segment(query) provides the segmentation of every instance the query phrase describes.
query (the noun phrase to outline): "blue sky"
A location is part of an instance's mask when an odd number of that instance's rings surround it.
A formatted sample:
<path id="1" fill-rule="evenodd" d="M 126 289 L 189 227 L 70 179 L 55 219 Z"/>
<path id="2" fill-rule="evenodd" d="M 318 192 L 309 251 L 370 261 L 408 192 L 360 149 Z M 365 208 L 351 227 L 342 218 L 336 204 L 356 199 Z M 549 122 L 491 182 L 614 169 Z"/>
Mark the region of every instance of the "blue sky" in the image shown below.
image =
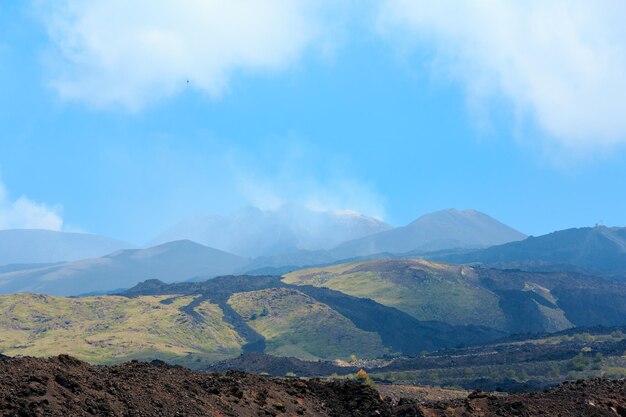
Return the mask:
<path id="1" fill-rule="evenodd" d="M 624 120 L 626 57 L 623 32 L 613 17 L 626 10 L 619 2 L 573 2 L 510 3 L 509 10 L 491 2 L 464 14 L 463 24 L 453 18 L 465 2 L 441 2 L 441 7 L 408 1 L 326 2 L 263 0 L 262 14 L 213 3 L 158 1 L 149 17 L 120 1 L 0 2 L 0 9 L 0 228 L 29 227 L 89 231 L 141 244 L 184 217 L 198 213 L 228 213 L 249 204 L 268 208 L 290 201 L 318 209 L 355 209 L 400 226 L 427 212 L 450 207 L 479 209 L 530 235 L 597 223 L 626 226 L 626 129 Z M 521 37 L 527 27 L 540 28 L 544 18 L 553 23 L 550 34 Z M 157 44 L 153 50 L 131 37 L 136 37 Z M 180 15 L 172 17 L 172 4 L 178 4 Z M 507 19 L 523 22 L 510 30 Z"/>

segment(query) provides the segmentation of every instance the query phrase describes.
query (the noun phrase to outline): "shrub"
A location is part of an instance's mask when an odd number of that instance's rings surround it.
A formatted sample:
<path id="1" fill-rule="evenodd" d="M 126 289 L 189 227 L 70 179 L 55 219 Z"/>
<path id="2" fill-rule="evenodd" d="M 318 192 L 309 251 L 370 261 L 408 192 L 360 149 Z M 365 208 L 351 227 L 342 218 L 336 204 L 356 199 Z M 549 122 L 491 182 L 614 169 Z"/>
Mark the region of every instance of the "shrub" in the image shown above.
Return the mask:
<path id="1" fill-rule="evenodd" d="M 367 373 L 364 369 L 360 369 L 356 374 L 356 380 L 366 385 L 371 387 L 375 387 L 375 384 L 373 380 Z"/>
<path id="2" fill-rule="evenodd" d="M 577 341 L 588 342 L 593 341 L 593 338 L 589 333 L 585 332 L 586 333 L 582 333 L 574 335 L 574 339 Z"/>
<path id="3" fill-rule="evenodd" d="M 621 330 L 616 330 L 611 333 L 611 337 L 615 339 L 622 339 L 626 336 L 625 335 Z"/>
<path id="4" fill-rule="evenodd" d="M 574 358 L 570 360 L 570 369 L 574 370 L 575 371 L 582 371 L 586 369 L 589 364 L 589 362 L 587 358 L 581 353 L 577 354 Z"/>

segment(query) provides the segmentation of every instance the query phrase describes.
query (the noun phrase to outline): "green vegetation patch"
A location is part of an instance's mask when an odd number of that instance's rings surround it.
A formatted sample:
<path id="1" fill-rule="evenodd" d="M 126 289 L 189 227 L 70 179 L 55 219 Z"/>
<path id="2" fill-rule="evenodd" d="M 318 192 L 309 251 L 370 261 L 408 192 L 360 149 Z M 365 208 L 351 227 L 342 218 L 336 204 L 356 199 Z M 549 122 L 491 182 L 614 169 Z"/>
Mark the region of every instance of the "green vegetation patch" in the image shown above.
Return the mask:
<path id="1" fill-rule="evenodd" d="M 310 285 L 328 288 L 358 297 L 371 299 L 381 304 L 399 309 L 420 320 L 435 320 L 455 324 L 479 324 L 495 328 L 502 329 L 506 326 L 505 316 L 498 304 L 498 296 L 478 284 L 475 278 L 461 267 L 420 260 L 379 260 L 355 262 L 327 267 L 306 269 L 289 273 L 284 276 L 284 282 L 297 285 Z"/>
<path id="2" fill-rule="evenodd" d="M 228 302 L 239 315 L 254 329 L 266 339 L 267 347 L 265 352 L 281 356 L 293 356 L 305 359 L 326 359 L 347 358 L 353 353 L 360 357 L 373 358 L 384 354 L 385 350 L 378 334 L 361 330 L 348 319 L 329 307 L 294 289 L 275 288 L 271 289 L 233 294 Z"/>
<path id="3" fill-rule="evenodd" d="M 194 319 L 178 309 L 189 304 L 195 297 L 147 296 L 132 298 L 109 296 L 70 298 L 23 293 L 0 296 L 0 352 L 7 355 L 51 356 L 61 354 L 68 354 L 93 363 L 110 363 L 133 359 L 161 359 L 181 363 L 202 363 L 213 360 L 217 360 L 238 354 L 244 341 L 231 327 L 222 320 L 222 310 L 216 305 L 204 301 L 195 309 L 203 320 Z M 165 298 L 172 298 L 171 302 L 161 303 Z"/>

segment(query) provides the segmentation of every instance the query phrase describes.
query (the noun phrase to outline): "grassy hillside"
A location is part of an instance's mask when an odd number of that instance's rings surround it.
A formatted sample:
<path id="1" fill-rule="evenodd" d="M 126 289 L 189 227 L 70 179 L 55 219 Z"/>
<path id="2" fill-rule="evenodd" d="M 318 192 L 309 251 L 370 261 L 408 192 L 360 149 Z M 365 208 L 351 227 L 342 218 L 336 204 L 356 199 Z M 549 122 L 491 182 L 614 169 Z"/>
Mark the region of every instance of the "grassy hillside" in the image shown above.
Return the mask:
<path id="1" fill-rule="evenodd" d="M 229 299 L 229 303 L 244 319 L 253 328 L 266 339 L 266 353 L 282 356 L 293 356 L 308 359 L 325 359 L 346 358 L 352 354 L 362 357 L 377 357 L 383 354 L 385 350 L 378 334 L 361 330 L 345 317 L 327 306 L 296 290 L 284 288 L 269 289 L 235 294 Z"/>
<path id="2" fill-rule="evenodd" d="M 506 322 L 505 316 L 498 304 L 499 300 L 497 295 L 476 283 L 477 279 L 470 268 L 418 260 L 378 260 L 350 263 L 296 271 L 285 275 L 284 282 L 299 285 L 309 285 L 325 287 L 358 297 L 369 298 L 381 304 L 394 307 L 409 314 L 419 320 L 433 320 L 446 322 L 452 324 L 479 324 L 499 329 L 505 328 Z"/>
<path id="3" fill-rule="evenodd" d="M 117 362 L 134 358 L 149 359 L 158 358 L 199 368 L 214 360 L 236 356 L 243 352 L 263 352 L 306 359 L 336 359 L 356 355 L 361 358 L 375 358 L 389 352 L 417 356 L 423 351 L 435 351 L 491 341 L 515 333 L 553 332 L 576 326 L 626 326 L 626 284 L 573 273 L 539 273 L 458 266 L 415 260 L 400 259 L 356 262 L 295 272 L 284 276 L 226 276 L 199 282 L 164 283 L 156 280 L 147 281 L 118 296 L 102 296 L 73 298 L 27 294 L 0 295 L 0 352 L 10 356 L 19 355 L 47 356 L 68 353 L 95 363 Z"/>
<path id="4" fill-rule="evenodd" d="M 555 332 L 577 326 L 618 326 L 626 323 L 626 284 L 573 272 L 532 272 L 453 265 L 413 259 L 386 259 L 363 261 L 297 271 L 284 275 L 283 282 L 304 288 L 327 288 L 357 297 L 368 298 L 386 306 L 394 307 L 420 320 L 436 320 L 452 324 L 467 324 L 480 325 L 513 333 Z"/>
<path id="5" fill-rule="evenodd" d="M 210 361 L 238 354 L 243 341 L 222 319 L 222 312 L 216 305 L 204 302 L 195 308 L 202 320 L 195 320 L 178 309 L 190 303 L 194 297 L 182 297 L 171 299 L 165 296 L 149 296 L 133 298 L 110 296 L 72 298 L 38 295 L 24 293 L 0 296 L 0 352 L 6 355 L 50 356 L 64 353 L 68 353 L 93 363 L 117 362 L 133 358 L 160 358 L 184 363 L 190 360 Z"/>

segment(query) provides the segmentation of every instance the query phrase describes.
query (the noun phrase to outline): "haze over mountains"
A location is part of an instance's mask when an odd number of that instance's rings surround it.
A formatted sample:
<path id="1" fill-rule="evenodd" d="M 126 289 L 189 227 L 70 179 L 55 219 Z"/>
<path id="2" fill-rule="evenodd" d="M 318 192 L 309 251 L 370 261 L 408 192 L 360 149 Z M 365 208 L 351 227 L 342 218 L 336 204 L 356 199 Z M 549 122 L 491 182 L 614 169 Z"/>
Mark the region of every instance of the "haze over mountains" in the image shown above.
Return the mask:
<path id="1" fill-rule="evenodd" d="M 164 233 L 153 242 L 156 246 L 140 250 L 118 250 L 132 245 L 92 235 L 39 231 L 4 231 L 4 245 L 13 249 L 2 254 L 5 265 L 24 262 L 47 263 L 69 260 L 74 261 L 57 265 L 15 265 L 0 267 L 0 292 L 34 291 L 52 294 L 73 295 L 127 288 L 144 279 L 157 278 L 166 282 L 246 272 L 269 266 L 315 265 L 382 252 L 402 253 L 412 251 L 477 248 L 523 238 L 522 234 L 486 215 L 473 210 L 461 211 L 450 209 L 423 216 L 405 227 L 393 228 L 380 220 L 354 212 L 318 212 L 294 205 L 286 205 L 270 212 L 248 207 L 230 216 L 203 216 L 186 220 Z M 44 252 L 53 245 L 57 251 Z M 24 254 L 37 247 L 29 257 Z M 14 239 L 19 245 L 10 246 Z"/>
<path id="2" fill-rule="evenodd" d="M 475 210 L 466 210 L 448 209 L 427 214 L 404 226 L 343 243 L 334 249 L 334 255 L 339 258 L 354 256 L 364 256 L 385 252 L 398 254 L 412 251 L 417 252 L 433 252 L 446 249 L 469 248 L 483 248 L 509 242 L 523 240 L 527 236 L 485 214 Z"/>
<path id="3" fill-rule="evenodd" d="M 626 277 L 626 229 L 604 227 L 573 229 L 525 239 L 523 234 L 483 213 L 473 210 L 447 209 L 422 216 L 406 226 L 394 228 L 379 220 L 353 212 L 317 212 L 290 204 L 272 212 L 249 208 L 226 217 L 208 216 L 189 219 L 161 235 L 155 242 L 168 241 L 149 248 L 117 250 L 131 245 L 94 235 L 32 230 L 12 230 L 0 232 L 0 289 L 1 293 L 28 291 L 62 295 L 75 295 L 128 288 L 145 279 L 158 279 L 169 282 L 244 273 L 261 274 L 281 274 L 302 267 L 337 263 L 349 259 L 378 258 L 421 257 L 455 263 L 479 263 L 496 268 L 516 268 L 535 271 L 576 271 L 614 277 Z M 197 240 L 231 248 L 227 251 L 201 244 Z M 191 240 L 166 241 L 175 237 L 187 237 Z M 240 256 L 234 253 L 246 253 L 250 256 Z M 270 254 L 256 257 L 252 254 Z M 60 263 L 64 259 L 75 261 Z"/>
<path id="4" fill-rule="evenodd" d="M 293 252 L 299 250 L 317 250 L 330 249 L 343 242 L 380 232 L 392 229 L 390 225 L 380 220 L 352 211 L 314 211 L 298 205 L 286 204 L 275 210 L 263 210 L 253 207 L 249 207 L 227 216 L 208 215 L 189 218 L 182 221 L 155 238 L 149 245 L 153 245 L 175 240 L 188 239 L 204 245 L 246 257 L 268 256 Z"/>
<path id="5" fill-rule="evenodd" d="M 189 241 L 176 241 L 146 249 L 130 249 L 118 251 L 100 258 L 87 259 L 68 263 L 0 274 L 0 293 L 33 292 L 57 295 L 76 295 L 91 292 L 104 292 L 121 288 L 126 288 L 146 279 L 158 279 L 168 282 L 178 281 L 201 275 L 211 277 L 229 274 L 248 263 L 246 259 Z"/>
<path id="6" fill-rule="evenodd" d="M 82 233 L 73 233 L 32 229 L 13 229 L 11 230 L 0 230 L 0 265 L 17 264 L 51 263 L 72 261 L 103 256 L 121 249 L 129 249 L 135 246 L 129 243 L 92 234 Z"/>

